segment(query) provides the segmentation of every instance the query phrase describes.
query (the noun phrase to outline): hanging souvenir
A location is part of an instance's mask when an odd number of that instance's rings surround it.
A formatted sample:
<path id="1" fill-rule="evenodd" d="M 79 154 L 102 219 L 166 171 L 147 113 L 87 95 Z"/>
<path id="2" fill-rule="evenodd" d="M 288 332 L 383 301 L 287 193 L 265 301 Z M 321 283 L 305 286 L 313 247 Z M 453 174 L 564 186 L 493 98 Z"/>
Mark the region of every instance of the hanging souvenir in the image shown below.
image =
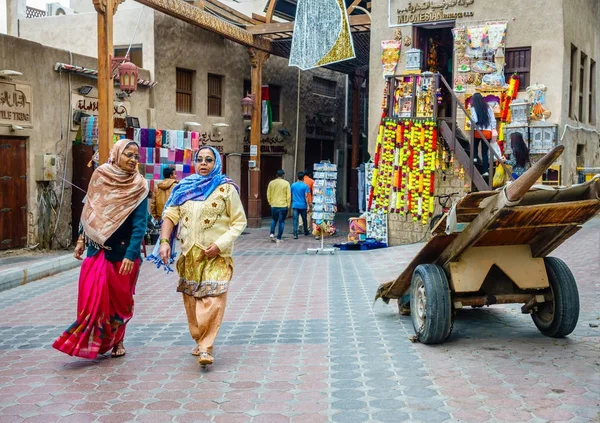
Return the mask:
<path id="1" fill-rule="evenodd" d="M 544 84 L 535 84 L 527 87 L 526 91 L 529 97 L 529 104 L 531 105 L 530 120 L 539 120 L 544 121 L 551 116 L 551 111 L 546 110 L 544 106 L 545 102 L 545 95 L 547 88 Z"/>
<path id="2" fill-rule="evenodd" d="M 504 48 L 507 28 L 507 23 L 491 23 L 487 25 L 487 45 L 486 50 L 493 52 L 500 48 Z"/>
<path id="3" fill-rule="evenodd" d="M 519 88 L 519 76 L 515 74 L 511 76 L 508 84 L 508 88 L 502 102 L 501 113 L 501 121 L 509 123 L 511 121 L 510 116 L 510 105 L 513 99 L 515 99 L 517 96 Z"/>
<path id="4" fill-rule="evenodd" d="M 495 63 L 490 61 L 484 60 L 480 60 L 476 62 L 471 66 L 472 71 L 478 73 L 483 74 L 487 74 L 491 73 L 496 72 L 496 67 Z"/>
<path id="5" fill-rule="evenodd" d="M 466 55 L 470 57 L 479 58 L 483 56 L 483 47 L 487 40 L 487 26 L 472 26 L 467 29 L 467 35 L 468 47 L 466 53 Z"/>
<path id="6" fill-rule="evenodd" d="M 382 54 L 382 60 L 383 74 L 384 78 L 387 76 L 394 76 L 396 68 L 400 55 L 401 46 L 401 42 L 397 40 L 387 40 L 381 42 Z"/>

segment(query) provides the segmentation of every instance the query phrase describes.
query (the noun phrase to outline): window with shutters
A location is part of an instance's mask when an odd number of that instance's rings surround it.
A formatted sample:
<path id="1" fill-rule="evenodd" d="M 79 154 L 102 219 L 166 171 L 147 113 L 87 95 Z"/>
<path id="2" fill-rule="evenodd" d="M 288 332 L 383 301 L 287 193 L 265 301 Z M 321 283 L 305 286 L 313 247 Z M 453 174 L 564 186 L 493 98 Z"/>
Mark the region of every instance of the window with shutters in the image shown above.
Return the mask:
<path id="1" fill-rule="evenodd" d="M 576 76 L 577 72 L 576 70 L 577 58 L 577 54 L 578 50 L 572 43 L 571 45 L 570 68 L 569 93 L 569 111 L 568 113 L 569 117 L 574 118 L 576 113 L 577 113 L 574 107 L 574 96 L 576 81 Z"/>
<path id="2" fill-rule="evenodd" d="M 315 76 L 313 77 L 312 92 L 315 94 L 322 95 L 328 97 L 335 98 L 336 96 L 337 83 L 338 82 Z"/>
<path id="3" fill-rule="evenodd" d="M 222 116 L 222 105 L 223 101 L 222 97 L 222 88 L 223 76 L 212 74 L 208 74 L 208 116 Z"/>
<path id="4" fill-rule="evenodd" d="M 276 85 L 269 85 L 269 91 L 271 103 L 272 113 L 272 122 L 281 122 L 281 87 Z"/>
<path id="5" fill-rule="evenodd" d="M 506 80 L 508 80 L 514 73 L 519 77 L 519 91 L 525 91 L 530 83 L 531 47 L 523 47 L 521 48 L 507 48 L 505 52 L 505 67 L 504 71 Z"/>
<path id="6" fill-rule="evenodd" d="M 583 122 L 585 121 L 584 116 L 585 109 L 584 108 L 585 86 L 586 85 L 585 76 L 585 70 L 587 59 L 587 55 L 580 51 L 579 77 L 578 94 L 578 107 L 577 114 L 578 120 Z"/>
<path id="7" fill-rule="evenodd" d="M 588 116 L 590 125 L 596 125 L 596 92 L 597 80 L 598 76 L 596 74 L 596 63 L 594 60 L 590 60 L 589 87 L 589 112 Z"/>
<path id="8" fill-rule="evenodd" d="M 193 113 L 193 88 L 195 76 L 195 71 L 178 68 L 176 70 L 176 112 L 181 113 Z"/>

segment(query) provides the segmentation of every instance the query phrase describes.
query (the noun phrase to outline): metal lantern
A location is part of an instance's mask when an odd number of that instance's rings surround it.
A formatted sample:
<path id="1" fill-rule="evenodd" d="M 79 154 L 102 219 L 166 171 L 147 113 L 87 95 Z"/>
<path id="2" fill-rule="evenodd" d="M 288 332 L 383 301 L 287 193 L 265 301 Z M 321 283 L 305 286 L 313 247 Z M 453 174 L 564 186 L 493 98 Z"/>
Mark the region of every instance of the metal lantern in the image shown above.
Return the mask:
<path id="1" fill-rule="evenodd" d="M 138 73 L 138 69 L 136 65 L 129 61 L 126 61 L 119 64 L 118 68 L 118 72 L 120 84 L 120 90 L 129 94 L 133 92 L 137 89 Z"/>
<path id="2" fill-rule="evenodd" d="M 241 100 L 242 112 L 243 118 L 247 120 L 251 119 L 254 105 L 254 101 L 251 94 L 246 94 L 248 95 Z"/>

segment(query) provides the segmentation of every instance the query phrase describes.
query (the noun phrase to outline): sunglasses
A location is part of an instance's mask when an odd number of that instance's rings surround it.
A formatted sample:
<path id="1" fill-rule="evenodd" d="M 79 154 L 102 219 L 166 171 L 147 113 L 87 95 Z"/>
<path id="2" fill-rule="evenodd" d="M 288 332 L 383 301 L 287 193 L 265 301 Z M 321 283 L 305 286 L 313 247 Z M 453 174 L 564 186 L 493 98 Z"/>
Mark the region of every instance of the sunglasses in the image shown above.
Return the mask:
<path id="1" fill-rule="evenodd" d="M 204 157 L 200 156 L 196 158 L 196 163 L 200 163 L 204 162 L 208 164 L 215 162 L 213 161 L 215 160 L 211 157 Z"/>
<path id="2" fill-rule="evenodd" d="M 127 152 L 129 153 L 123 153 L 123 155 L 129 159 L 134 159 L 134 160 L 139 162 L 139 161 L 141 157 L 139 154 L 134 154 L 136 153 Z"/>

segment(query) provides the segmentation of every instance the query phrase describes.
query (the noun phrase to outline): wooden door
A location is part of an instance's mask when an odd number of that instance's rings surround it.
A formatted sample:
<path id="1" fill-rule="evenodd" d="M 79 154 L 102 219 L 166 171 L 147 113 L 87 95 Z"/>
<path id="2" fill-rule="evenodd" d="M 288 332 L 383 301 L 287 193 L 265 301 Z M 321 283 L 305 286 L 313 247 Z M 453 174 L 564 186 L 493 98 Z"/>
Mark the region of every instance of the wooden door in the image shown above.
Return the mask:
<path id="1" fill-rule="evenodd" d="M 81 215 L 83 207 L 83 200 L 85 193 L 78 188 L 80 188 L 86 192 L 93 172 L 93 167 L 88 167 L 88 163 L 91 161 L 93 154 L 93 147 L 89 145 L 73 145 L 72 153 L 73 161 L 73 184 L 77 187 L 72 187 L 72 199 L 71 203 L 72 217 L 72 240 L 75 241 L 78 237 L 78 232 Z"/>
<path id="2" fill-rule="evenodd" d="M 260 186 L 261 202 L 261 211 L 262 217 L 268 217 L 271 215 L 266 193 L 270 181 L 276 178 L 276 171 L 282 167 L 282 156 L 273 156 L 261 155 L 261 162 L 260 166 L 261 170 L 261 182 Z M 249 156 L 242 156 L 241 165 L 241 182 L 240 193 L 242 203 L 247 215 L 248 213 L 249 178 L 249 168 L 248 166 Z"/>
<path id="3" fill-rule="evenodd" d="M 305 149 L 305 169 L 312 171 L 315 163 L 319 163 L 323 160 L 328 160 L 332 163 L 334 163 L 334 155 L 335 151 L 334 146 L 334 142 L 330 140 L 307 139 Z"/>
<path id="4" fill-rule="evenodd" d="M 0 250 L 21 247 L 27 245 L 27 156 L 26 139 L 5 138 L 0 137 L 0 192 Z"/>

